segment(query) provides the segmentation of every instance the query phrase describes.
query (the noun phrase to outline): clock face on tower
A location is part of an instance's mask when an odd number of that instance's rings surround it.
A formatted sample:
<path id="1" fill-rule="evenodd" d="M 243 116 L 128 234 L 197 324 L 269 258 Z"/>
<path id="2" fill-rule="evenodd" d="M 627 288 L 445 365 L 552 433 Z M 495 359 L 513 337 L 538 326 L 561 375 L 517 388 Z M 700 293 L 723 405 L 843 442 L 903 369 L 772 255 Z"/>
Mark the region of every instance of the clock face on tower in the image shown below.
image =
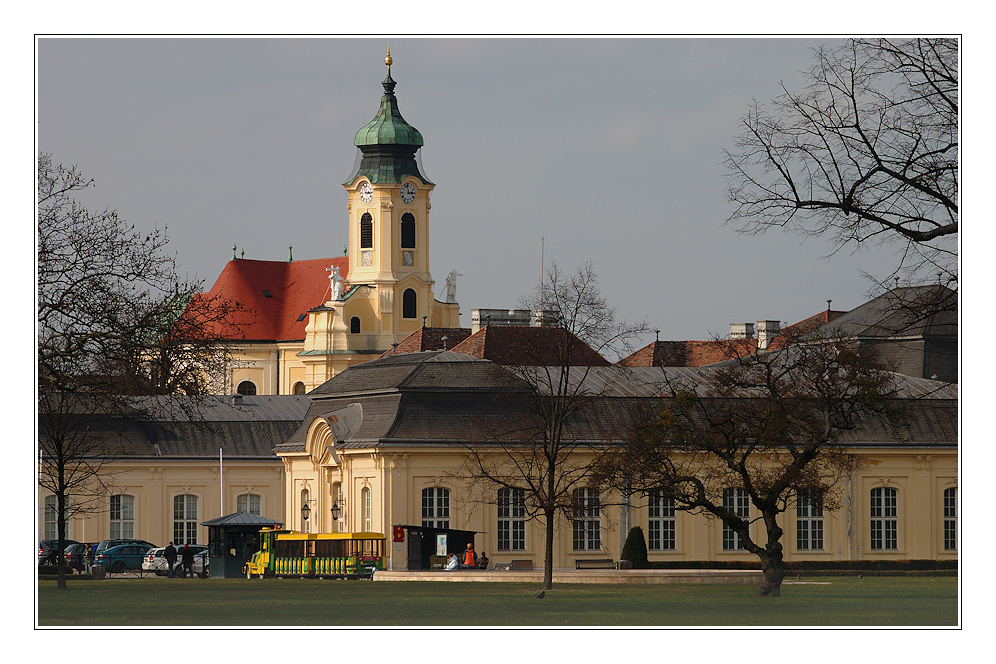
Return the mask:
<path id="1" fill-rule="evenodd" d="M 414 200 L 416 193 L 415 187 L 410 183 L 405 183 L 401 188 L 401 194 L 402 200 L 406 203 L 410 203 Z"/>
<path id="2" fill-rule="evenodd" d="M 368 183 L 364 182 L 361 186 L 359 191 L 362 202 L 366 203 L 370 202 L 372 198 L 373 192 L 372 186 Z"/>

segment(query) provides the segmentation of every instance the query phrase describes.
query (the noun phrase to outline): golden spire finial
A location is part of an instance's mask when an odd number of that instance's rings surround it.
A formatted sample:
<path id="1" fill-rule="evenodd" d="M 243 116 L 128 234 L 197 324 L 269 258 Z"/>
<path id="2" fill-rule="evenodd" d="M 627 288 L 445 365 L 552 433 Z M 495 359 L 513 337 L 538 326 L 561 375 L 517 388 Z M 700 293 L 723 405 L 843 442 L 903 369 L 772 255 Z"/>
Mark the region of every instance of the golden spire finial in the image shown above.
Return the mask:
<path id="1" fill-rule="evenodd" d="M 393 59 L 391 58 L 389 46 L 388 48 L 387 55 L 385 59 L 385 64 L 386 64 L 389 69 L 393 63 Z"/>

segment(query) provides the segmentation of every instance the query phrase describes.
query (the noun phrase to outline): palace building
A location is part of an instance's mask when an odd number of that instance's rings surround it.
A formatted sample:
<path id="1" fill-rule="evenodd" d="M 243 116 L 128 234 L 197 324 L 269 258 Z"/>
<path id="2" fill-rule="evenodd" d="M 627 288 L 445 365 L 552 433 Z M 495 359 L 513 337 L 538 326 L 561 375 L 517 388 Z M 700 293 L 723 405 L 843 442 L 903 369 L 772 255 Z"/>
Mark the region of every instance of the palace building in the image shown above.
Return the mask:
<path id="1" fill-rule="evenodd" d="M 242 510 L 305 532 L 364 531 L 388 534 L 388 569 L 408 569 L 406 543 L 389 541 L 394 525 L 474 531 L 475 548 L 497 563 L 530 558 L 541 568 L 544 555 L 542 520 L 529 520 L 520 491 L 491 489 L 473 480 L 466 461 L 475 449 L 494 455 L 526 413 L 508 397 L 510 364 L 547 371 L 559 344 L 576 344 L 580 379 L 600 386 L 591 412 L 569 423 L 567 437 L 576 442 L 617 439 L 642 401 L 659 396 L 654 387 L 668 374 L 693 379 L 724 358 L 712 352 L 713 342 L 657 342 L 614 365 L 549 321 L 548 313 L 475 309 L 472 328 L 461 328 L 454 270 L 446 281 L 446 301 L 435 300 L 429 262 L 432 182 L 423 175 L 418 156 L 424 137 L 400 115 L 389 54 L 380 105 L 374 119 L 356 132 L 357 166 L 345 181 L 349 238 L 345 256 L 305 261 L 259 261 L 233 257 L 206 296 L 223 296 L 244 305 L 232 322 L 239 331 L 226 337 L 234 356 L 219 396 L 210 399 L 204 424 L 128 417 L 112 422 L 93 417 L 93 426 L 128 442 L 118 456 L 106 462 L 109 489 L 105 509 L 72 518 L 67 536 L 87 543 L 125 534 L 153 542 L 207 543 L 205 521 Z M 790 506 L 783 516 L 785 560 L 957 560 L 958 454 L 957 319 L 931 323 L 906 336 L 874 327 L 887 309 L 873 305 L 846 312 L 827 311 L 797 325 L 807 330 L 838 322 L 860 343 L 890 344 L 902 366 L 896 375 L 905 398 L 918 400 L 906 431 L 900 436 L 873 420 L 847 433 L 846 449 L 862 461 L 841 487 L 841 508 L 831 511 L 809 502 Z M 557 524 L 553 567 L 569 567 L 586 558 L 619 558 L 629 526 L 640 526 L 647 535 L 650 561 L 753 561 L 720 521 L 677 511 L 662 498 L 621 499 L 579 484 L 575 496 L 582 509 Z M 777 350 L 778 323 L 763 321 L 755 338 L 752 324 L 736 326 L 732 336 L 754 352 Z M 49 537 L 54 526 L 51 497 L 39 493 L 39 537 Z M 751 508 L 737 486 L 729 488 L 732 501 L 749 516 Z M 334 433 L 330 421 L 347 423 Z"/>

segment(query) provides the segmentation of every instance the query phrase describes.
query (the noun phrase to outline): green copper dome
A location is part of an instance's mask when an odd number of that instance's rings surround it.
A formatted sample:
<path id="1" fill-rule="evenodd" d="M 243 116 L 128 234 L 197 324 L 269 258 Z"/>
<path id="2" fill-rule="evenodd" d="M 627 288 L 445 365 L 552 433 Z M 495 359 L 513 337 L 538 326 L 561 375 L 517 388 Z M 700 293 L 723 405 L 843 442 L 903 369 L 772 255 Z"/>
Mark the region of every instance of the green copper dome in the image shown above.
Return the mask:
<path id="1" fill-rule="evenodd" d="M 354 139 L 354 146 L 361 147 L 379 145 L 405 145 L 419 147 L 423 146 L 423 138 L 419 131 L 405 121 L 400 112 L 394 90 L 396 83 L 392 78 L 389 69 L 387 78 L 382 82 L 385 91 L 377 114 L 373 120 L 357 132 Z"/>
<path id="2" fill-rule="evenodd" d="M 416 154 L 423 145 L 423 139 L 420 132 L 405 121 L 400 112 L 394 90 L 396 84 L 390 73 L 391 58 L 389 53 L 385 61 L 388 67 L 388 76 L 383 82 L 384 92 L 376 117 L 356 133 L 354 143 L 359 152 L 357 164 L 349 178 L 344 182 L 344 186 L 351 186 L 359 176 L 364 176 L 374 183 L 397 183 L 409 176 L 417 177 L 426 184 L 432 184 L 420 171 L 419 158 Z"/>

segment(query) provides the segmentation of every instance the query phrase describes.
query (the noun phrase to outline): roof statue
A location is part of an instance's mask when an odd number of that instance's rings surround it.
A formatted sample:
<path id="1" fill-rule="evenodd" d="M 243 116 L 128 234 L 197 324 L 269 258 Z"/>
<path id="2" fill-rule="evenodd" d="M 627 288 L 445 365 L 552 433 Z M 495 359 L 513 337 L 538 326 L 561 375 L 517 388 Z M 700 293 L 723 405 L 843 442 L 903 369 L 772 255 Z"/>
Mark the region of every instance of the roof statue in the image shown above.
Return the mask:
<path id="1" fill-rule="evenodd" d="M 450 271 L 445 281 L 446 287 L 446 303 L 456 303 L 456 290 L 457 282 L 456 284 L 457 277 L 464 276 L 454 269 Z"/>
<path id="2" fill-rule="evenodd" d="M 330 274 L 329 278 L 331 291 L 330 300 L 335 301 L 343 300 L 342 299 L 344 288 L 344 283 L 338 266 L 334 264 L 329 270 Z"/>

